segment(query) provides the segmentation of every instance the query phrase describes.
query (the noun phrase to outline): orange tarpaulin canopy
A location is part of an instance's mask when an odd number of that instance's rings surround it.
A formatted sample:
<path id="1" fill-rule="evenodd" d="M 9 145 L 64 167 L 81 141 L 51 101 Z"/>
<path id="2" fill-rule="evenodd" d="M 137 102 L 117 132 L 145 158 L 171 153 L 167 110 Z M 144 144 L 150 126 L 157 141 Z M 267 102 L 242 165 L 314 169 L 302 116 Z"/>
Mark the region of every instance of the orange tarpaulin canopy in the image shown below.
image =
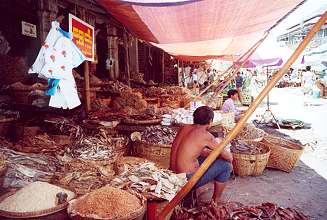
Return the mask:
<path id="1" fill-rule="evenodd" d="M 141 39 L 147 41 L 173 55 L 185 60 L 203 60 L 207 58 L 229 58 L 243 54 L 249 48 L 262 37 L 264 32 L 270 28 L 280 19 L 299 4 L 303 0 L 275 0 L 271 1 L 253 0 L 210 0 L 190 1 L 174 3 L 172 1 L 163 4 L 162 1 L 153 1 L 152 4 L 142 3 L 137 3 L 113 0 L 97 0 L 111 14 L 121 22 L 132 32 Z"/>

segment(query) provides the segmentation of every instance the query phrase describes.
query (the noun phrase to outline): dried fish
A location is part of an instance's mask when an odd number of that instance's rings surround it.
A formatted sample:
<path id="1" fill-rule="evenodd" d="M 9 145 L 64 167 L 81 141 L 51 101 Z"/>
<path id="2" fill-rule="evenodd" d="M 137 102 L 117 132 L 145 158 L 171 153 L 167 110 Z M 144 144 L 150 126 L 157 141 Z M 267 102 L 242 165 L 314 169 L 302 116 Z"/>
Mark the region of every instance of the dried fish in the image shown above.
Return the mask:
<path id="1" fill-rule="evenodd" d="M 233 140 L 231 143 L 231 152 L 234 153 L 246 154 L 253 155 L 266 153 L 267 149 L 263 147 L 262 146 L 262 145 L 254 143 L 245 142 L 241 140 Z"/>
<path id="2" fill-rule="evenodd" d="M 176 136 L 177 132 L 177 130 L 178 129 L 164 126 L 157 125 L 159 126 L 150 126 L 145 129 L 142 134 L 142 140 L 151 143 L 156 144 L 160 144 L 171 145 Z"/>
<path id="3" fill-rule="evenodd" d="M 210 205 L 197 207 L 189 209 L 180 206 L 175 209 L 173 215 L 172 219 L 180 220 L 189 219 L 223 219 L 238 220 L 242 219 L 246 220 L 255 219 L 265 219 L 294 220 L 309 220 L 309 218 L 302 213 L 295 209 L 278 207 L 276 204 L 270 203 L 264 203 L 260 205 L 254 206 L 243 206 L 238 203 L 229 202 L 218 205 L 212 202 Z"/>
<path id="4" fill-rule="evenodd" d="M 128 169 L 116 176 L 110 183 L 110 185 L 120 188 L 130 188 L 137 191 L 145 196 L 149 198 L 160 198 L 164 199 L 171 200 L 180 189 L 187 181 L 185 174 L 175 174 L 169 170 L 164 169 L 160 169 L 156 167 L 154 163 L 150 162 L 140 162 L 129 165 Z"/>

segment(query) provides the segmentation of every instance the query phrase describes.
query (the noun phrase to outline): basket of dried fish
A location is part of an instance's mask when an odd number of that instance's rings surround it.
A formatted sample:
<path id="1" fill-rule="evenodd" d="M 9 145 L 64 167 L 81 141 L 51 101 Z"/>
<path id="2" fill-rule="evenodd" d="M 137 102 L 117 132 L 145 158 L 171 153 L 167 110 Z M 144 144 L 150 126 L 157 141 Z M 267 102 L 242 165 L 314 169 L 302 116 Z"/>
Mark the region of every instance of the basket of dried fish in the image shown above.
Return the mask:
<path id="1" fill-rule="evenodd" d="M 233 162 L 234 172 L 240 176 L 258 176 L 262 174 L 268 162 L 269 157 L 270 153 L 270 147 L 260 142 L 240 141 L 232 141 L 231 151 L 233 155 Z"/>
<path id="2" fill-rule="evenodd" d="M 249 124 L 247 124 L 240 132 L 236 137 L 237 140 L 250 141 L 254 141 L 258 142 L 262 140 L 266 135 L 265 131 L 261 129 L 257 128 L 253 125 Z"/>
<path id="3" fill-rule="evenodd" d="M 164 126 L 151 126 L 146 128 L 143 132 L 140 140 L 135 142 L 134 147 L 136 155 L 137 156 L 153 161 L 157 163 L 164 168 L 169 168 L 170 159 L 170 155 L 172 143 L 177 133 L 177 130 L 178 129 Z"/>
<path id="4" fill-rule="evenodd" d="M 210 97 L 207 102 L 207 106 L 208 106 L 214 109 L 220 109 L 222 107 L 223 103 L 223 96 L 218 96 L 220 95 L 214 97 Z"/>
<path id="5" fill-rule="evenodd" d="M 117 160 L 114 165 L 114 169 L 116 174 L 120 174 L 124 172 L 128 171 L 135 166 L 139 164 L 145 163 L 150 161 L 147 161 L 149 160 L 143 158 L 130 156 L 124 156 L 126 157 L 121 157 L 118 159 Z"/>
<path id="6" fill-rule="evenodd" d="M 295 167 L 301 156 L 304 151 L 304 147 L 301 144 L 293 142 L 293 141 L 270 135 L 268 136 L 267 136 L 263 139 L 262 143 L 270 147 L 271 151 L 269 159 L 267 166 L 273 168 L 288 172 L 289 172 Z"/>
<path id="7" fill-rule="evenodd" d="M 106 186 L 99 189 L 93 191 L 77 199 L 70 201 L 67 211 L 70 217 L 75 220 L 142 220 L 146 210 L 146 199 L 140 194 L 134 191 L 128 191 L 116 188 L 110 186 Z"/>
<path id="8" fill-rule="evenodd" d="M 186 174 L 184 173 L 176 174 L 171 171 L 167 169 L 163 169 L 157 166 L 152 162 L 143 162 L 137 163 L 137 162 L 124 167 L 123 166 L 124 170 L 117 175 L 115 177 L 110 183 L 111 186 L 124 189 L 131 189 L 140 193 L 148 199 L 155 200 L 171 200 L 181 188 L 187 181 Z"/>

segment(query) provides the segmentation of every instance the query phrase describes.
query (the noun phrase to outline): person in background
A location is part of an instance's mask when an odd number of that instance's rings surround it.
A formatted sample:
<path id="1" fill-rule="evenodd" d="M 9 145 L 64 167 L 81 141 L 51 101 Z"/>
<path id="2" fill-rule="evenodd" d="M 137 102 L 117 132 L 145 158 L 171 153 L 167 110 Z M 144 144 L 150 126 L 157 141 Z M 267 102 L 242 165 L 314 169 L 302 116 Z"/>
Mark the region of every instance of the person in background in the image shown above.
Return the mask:
<path id="1" fill-rule="evenodd" d="M 219 146 L 220 140 L 214 137 L 208 130 L 212 125 L 214 114 L 213 110 L 207 106 L 201 106 L 195 110 L 193 116 L 194 124 L 185 126 L 180 129 L 175 138 L 172 145 L 170 165 L 170 169 L 177 173 L 186 173 L 187 178 L 190 179 L 213 149 L 215 149 Z M 214 180 L 214 193 L 212 198 L 213 202 L 218 203 L 232 171 L 232 162 L 233 158 L 231 153 L 227 150 L 223 149 L 218 157 L 211 165 L 195 185 L 195 188 L 200 187 Z"/>
<path id="2" fill-rule="evenodd" d="M 306 66 L 306 70 L 303 72 L 302 76 L 302 80 L 301 85 L 303 90 L 304 96 L 304 105 L 307 105 L 308 99 L 312 96 L 313 92 L 313 87 L 316 79 L 316 75 L 312 72 L 311 71 L 311 66 Z"/>
<path id="3" fill-rule="evenodd" d="M 239 99 L 242 103 L 241 97 L 241 94 L 244 81 L 243 77 L 241 76 L 240 72 L 237 72 L 235 79 L 235 83 L 237 92 L 238 92 Z"/>
<path id="4" fill-rule="evenodd" d="M 238 100 L 238 91 L 233 89 L 231 90 L 229 90 L 227 94 L 228 94 L 228 98 L 224 103 L 222 107 L 222 111 L 226 113 L 229 112 L 233 112 L 235 116 L 235 120 L 238 121 L 243 115 L 243 111 L 238 110 L 236 107 L 234 102 Z"/>

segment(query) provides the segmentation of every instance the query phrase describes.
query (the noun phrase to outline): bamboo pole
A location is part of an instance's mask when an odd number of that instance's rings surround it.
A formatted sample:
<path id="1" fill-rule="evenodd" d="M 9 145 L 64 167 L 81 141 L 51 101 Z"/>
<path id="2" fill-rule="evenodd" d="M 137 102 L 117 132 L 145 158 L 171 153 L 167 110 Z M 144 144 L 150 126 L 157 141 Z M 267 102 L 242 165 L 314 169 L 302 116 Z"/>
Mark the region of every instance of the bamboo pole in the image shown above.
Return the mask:
<path id="1" fill-rule="evenodd" d="M 166 52 L 162 51 L 162 83 L 166 82 L 165 81 L 165 53 Z"/>
<path id="2" fill-rule="evenodd" d="M 240 67 L 241 66 L 240 68 L 244 65 L 248 58 L 249 57 L 250 57 L 260 44 L 265 40 L 269 33 L 270 32 L 266 32 L 264 36 L 258 41 L 248 50 L 239 58 L 226 70 L 224 71 L 222 75 L 224 75 L 234 68 L 235 64 L 239 62 L 245 58 L 243 57 L 248 57 L 241 63 Z M 209 89 L 217 82 L 213 82 L 205 88 L 198 96 L 200 97 Z M 246 55 L 251 54 L 248 56 Z"/>
<path id="3" fill-rule="evenodd" d="M 242 129 L 249 118 L 271 89 L 275 86 L 278 81 L 290 67 L 298 57 L 321 27 L 327 19 L 327 11 L 321 16 L 321 17 L 315 24 L 307 34 L 303 41 L 300 44 L 288 60 L 277 73 L 273 76 L 269 82 L 259 95 L 254 101 L 245 113 L 244 115 L 232 130 L 222 141 L 216 149 L 212 151 L 196 172 L 192 177 L 186 184 L 168 204 L 164 208 L 158 217 L 159 220 L 163 220 L 167 215 L 183 198 L 193 187 L 209 167 L 216 159 L 219 155 L 222 150 L 239 132 Z"/>

